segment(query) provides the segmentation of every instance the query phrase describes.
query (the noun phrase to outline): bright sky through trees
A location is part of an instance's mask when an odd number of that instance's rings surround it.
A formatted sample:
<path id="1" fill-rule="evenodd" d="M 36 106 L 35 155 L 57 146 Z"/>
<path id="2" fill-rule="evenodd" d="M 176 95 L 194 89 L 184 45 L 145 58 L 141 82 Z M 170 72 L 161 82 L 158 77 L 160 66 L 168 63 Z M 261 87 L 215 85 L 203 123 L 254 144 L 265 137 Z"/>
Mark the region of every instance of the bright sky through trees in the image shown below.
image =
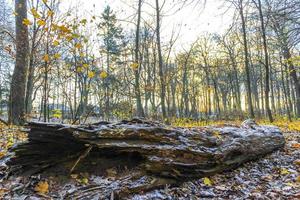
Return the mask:
<path id="1" fill-rule="evenodd" d="M 175 30 L 176 33 L 180 32 L 180 36 L 176 44 L 176 49 L 180 50 L 182 46 L 187 46 L 202 34 L 209 33 L 222 33 L 229 27 L 233 20 L 234 10 L 223 0 L 205 0 L 186 4 L 180 4 L 170 1 L 167 2 L 163 7 L 163 13 L 164 17 L 162 21 L 162 33 L 161 37 L 168 40 L 172 31 Z M 82 17 L 91 17 L 95 12 L 95 15 L 100 15 L 100 12 L 109 4 L 116 13 L 118 17 L 123 22 L 122 24 L 126 27 L 130 26 L 130 27 L 134 28 L 132 22 L 128 23 L 130 21 L 136 16 L 136 9 L 134 7 L 137 1 L 133 0 L 83 0 L 73 1 L 61 0 L 62 4 L 62 10 L 67 10 L 70 8 L 78 7 Z M 147 0 L 143 5 L 142 10 L 144 19 L 154 19 L 154 1 Z"/>

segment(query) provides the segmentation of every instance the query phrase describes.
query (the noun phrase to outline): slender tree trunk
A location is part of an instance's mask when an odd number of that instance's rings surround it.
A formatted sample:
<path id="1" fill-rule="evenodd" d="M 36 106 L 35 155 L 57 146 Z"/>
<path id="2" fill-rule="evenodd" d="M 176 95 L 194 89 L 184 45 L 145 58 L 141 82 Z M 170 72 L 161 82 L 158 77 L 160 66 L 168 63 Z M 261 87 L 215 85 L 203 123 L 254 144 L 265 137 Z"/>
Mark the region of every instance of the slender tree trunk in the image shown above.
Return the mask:
<path id="1" fill-rule="evenodd" d="M 284 50 L 284 56 L 288 63 L 287 62 L 289 74 L 290 76 L 293 81 L 295 92 L 295 102 L 296 114 L 297 118 L 300 118 L 300 83 L 298 79 L 297 73 L 295 67 L 293 63 L 290 59 L 291 58 L 291 54 L 289 48 L 286 47 Z"/>
<path id="2" fill-rule="evenodd" d="M 44 95 L 42 96 L 44 96 L 43 101 L 44 99 L 43 104 L 43 118 L 44 122 L 46 122 L 48 117 L 47 118 L 48 114 L 47 116 L 48 108 L 48 61 L 45 61 L 44 66 L 45 64 L 45 72 L 44 76 L 45 74 L 44 81 L 44 92 L 43 90 Z M 47 43 L 46 50 L 46 51 L 47 56 L 49 52 L 48 41 Z"/>
<path id="3" fill-rule="evenodd" d="M 136 102 L 137 116 L 141 117 L 145 117 L 144 112 L 142 105 L 140 90 L 140 78 L 141 64 L 139 61 L 139 54 L 140 34 L 140 30 L 141 12 L 141 6 L 142 0 L 139 0 L 138 3 L 138 11 L 136 32 L 135 45 L 135 63 L 138 64 L 138 68 L 136 69 L 135 70 L 135 90 Z"/>
<path id="4" fill-rule="evenodd" d="M 157 43 L 158 57 L 159 75 L 161 86 L 161 92 L 160 96 L 162 113 L 164 119 L 167 119 L 167 115 L 166 111 L 165 100 L 166 91 L 164 74 L 163 67 L 163 61 L 161 48 L 160 33 L 160 13 L 159 0 L 156 0 L 156 35 Z"/>
<path id="5" fill-rule="evenodd" d="M 268 53 L 267 43 L 264 20 L 262 11 L 261 0 L 258 0 L 258 4 L 259 14 L 260 18 L 262 35 L 264 51 L 265 67 L 265 106 L 267 114 L 268 117 L 270 122 L 273 122 L 273 119 L 269 103 L 270 84 L 270 74 Z"/>
<path id="6" fill-rule="evenodd" d="M 284 102 L 286 106 L 286 110 L 288 117 L 289 121 L 291 121 L 292 120 L 290 110 L 290 106 L 289 104 L 287 90 L 285 84 L 284 72 L 283 65 L 280 57 L 281 74 L 282 85 L 283 89 L 284 97 Z"/>
<path id="7" fill-rule="evenodd" d="M 246 82 L 247 94 L 248 110 L 251 118 L 253 118 L 255 117 L 253 107 L 251 89 L 251 81 L 250 76 L 249 61 L 249 57 L 247 40 L 246 29 L 246 24 L 244 14 L 243 0 L 239 0 L 240 4 L 239 7 L 241 20 L 242 20 L 243 39 L 244 47 L 245 66 L 246 76 Z"/>
<path id="8" fill-rule="evenodd" d="M 25 118 L 24 114 L 25 110 L 25 105 L 26 83 L 26 79 L 28 64 L 28 51 L 29 47 L 28 38 L 28 27 L 23 23 L 24 19 L 27 19 L 27 0 L 15 0 L 15 11 L 17 14 L 15 18 L 16 34 L 16 61 L 11 83 L 10 96 L 9 118 L 9 122 L 17 125 L 25 123 Z"/>

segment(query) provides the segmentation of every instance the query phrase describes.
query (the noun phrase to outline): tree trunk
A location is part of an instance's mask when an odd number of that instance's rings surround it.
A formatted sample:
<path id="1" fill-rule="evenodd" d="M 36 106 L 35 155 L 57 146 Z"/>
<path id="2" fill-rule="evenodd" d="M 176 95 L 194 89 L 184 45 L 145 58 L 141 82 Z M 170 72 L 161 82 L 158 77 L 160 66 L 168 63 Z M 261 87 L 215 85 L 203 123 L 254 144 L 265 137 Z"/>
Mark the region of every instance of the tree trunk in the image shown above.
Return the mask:
<path id="1" fill-rule="evenodd" d="M 265 28 L 264 20 L 262 11 L 261 0 L 258 0 L 258 4 L 259 14 L 260 18 L 262 35 L 264 51 L 264 57 L 265 61 L 264 66 L 265 64 L 265 106 L 267 114 L 268 117 L 270 122 L 273 122 L 273 119 L 269 103 L 270 83 L 270 79 L 269 72 L 270 74 L 269 63 L 269 59 L 268 55 L 267 42 Z"/>
<path id="2" fill-rule="evenodd" d="M 289 48 L 285 47 L 283 55 L 287 62 L 289 74 L 291 78 L 293 81 L 295 92 L 295 100 L 296 114 L 297 118 L 300 118 L 300 84 L 298 79 L 297 74 L 295 67 L 290 59 L 291 58 L 291 54 Z"/>
<path id="3" fill-rule="evenodd" d="M 141 63 L 139 59 L 140 54 L 139 56 L 140 33 L 140 29 L 141 13 L 141 6 L 142 0 L 139 0 L 138 3 L 138 11 L 136 32 L 135 45 L 135 63 L 138 64 L 138 68 L 136 69 L 135 70 L 135 90 L 136 102 L 137 116 L 140 117 L 144 117 L 144 110 L 143 110 L 141 97 L 140 90 L 140 79 Z"/>
<path id="4" fill-rule="evenodd" d="M 247 97 L 248 109 L 249 114 L 251 118 L 255 118 L 254 113 L 252 100 L 251 85 L 250 73 L 249 64 L 249 57 L 247 40 L 246 29 L 246 24 L 244 15 L 244 11 L 243 0 L 239 0 L 239 9 L 240 15 L 242 22 L 243 37 L 244 49 L 245 64 L 246 78 Z"/>
<path id="5" fill-rule="evenodd" d="M 18 125 L 24 123 L 25 119 L 24 113 L 25 111 L 25 100 L 26 84 L 26 80 L 28 64 L 28 51 L 29 47 L 28 38 L 28 27 L 23 23 L 25 18 L 27 19 L 27 0 L 15 0 L 15 11 L 17 14 L 15 18 L 16 32 L 16 61 L 11 83 L 10 96 L 9 118 L 9 122 Z"/>
<path id="6" fill-rule="evenodd" d="M 161 92 L 160 96 L 161 104 L 162 115 L 165 121 L 166 118 L 167 120 L 167 116 L 165 102 L 166 90 L 164 73 L 163 68 L 163 61 L 161 48 L 160 33 L 160 13 L 159 0 L 156 0 L 156 35 L 157 43 L 158 57 L 159 75 L 161 86 Z"/>
<path id="7" fill-rule="evenodd" d="M 15 156 L 10 159 L 8 163 L 12 172 L 25 172 L 29 174 L 33 174 L 41 171 L 53 165 L 70 166 L 69 170 L 79 173 L 82 166 L 91 166 L 91 160 L 100 163 L 102 168 L 126 165 L 123 162 L 131 163 L 132 169 L 139 174 L 138 177 L 149 176 L 157 177 L 159 179 L 168 179 L 162 186 L 166 184 L 185 181 L 214 174 L 226 170 L 234 168 L 247 161 L 256 159 L 266 154 L 283 147 L 285 142 L 284 138 L 279 129 L 273 126 L 259 126 L 250 120 L 243 123 L 241 127 L 233 126 L 221 126 L 185 129 L 166 126 L 157 122 L 143 121 L 139 119 L 134 119 L 130 121 L 124 120 L 116 123 L 100 122 L 92 125 L 72 126 L 56 124 L 34 123 L 29 124 L 30 129 L 27 143 L 21 144 L 14 148 Z M 148 183 L 149 188 L 153 187 L 153 183 Z M 66 162 L 72 163 L 75 165 L 67 165 Z"/>

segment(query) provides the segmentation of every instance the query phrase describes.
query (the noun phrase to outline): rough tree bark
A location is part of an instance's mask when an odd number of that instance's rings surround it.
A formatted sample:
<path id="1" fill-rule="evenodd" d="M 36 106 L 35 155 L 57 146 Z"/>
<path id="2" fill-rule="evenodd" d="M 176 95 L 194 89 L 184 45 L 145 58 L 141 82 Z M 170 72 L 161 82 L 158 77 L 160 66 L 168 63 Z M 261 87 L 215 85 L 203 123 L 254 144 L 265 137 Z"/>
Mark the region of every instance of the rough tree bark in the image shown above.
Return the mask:
<path id="1" fill-rule="evenodd" d="M 11 83 L 10 95 L 9 118 L 9 122 L 18 125 L 24 123 L 25 119 L 24 113 L 25 111 L 25 99 L 26 83 L 26 79 L 28 64 L 28 49 L 29 45 L 28 40 L 28 29 L 27 25 L 23 23 L 25 19 L 27 19 L 27 0 L 15 0 L 15 11 L 17 14 L 15 18 L 16 30 L 16 61 Z"/>
<path id="2" fill-rule="evenodd" d="M 167 184 L 180 183 L 184 181 L 211 175 L 226 170 L 234 168 L 249 160 L 253 160 L 284 146 L 284 138 L 279 129 L 273 126 L 259 126 L 252 122 L 244 123 L 241 127 L 235 126 L 216 126 L 186 129 L 167 126 L 156 122 L 144 121 L 137 119 L 129 121 L 123 121 L 116 123 L 101 122 L 96 124 L 89 125 L 71 126 L 58 124 L 34 123 L 29 124 L 28 142 L 17 146 L 12 150 L 15 154 L 8 163 L 12 172 L 25 172 L 31 174 L 39 172 L 51 166 L 59 164 L 63 166 L 66 161 L 74 163 L 70 171 L 76 170 L 78 163 L 90 156 L 91 161 L 100 160 L 102 167 L 110 162 L 115 166 L 125 165 L 118 160 L 126 158 L 128 164 L 135 164 L 133 174 L 125 175 L 126 179 L 133 182 L 138 181 L 142 178 L 156 177 L 157 181 L 145 183 L 142 187 L 149 189 Z M 125 191 L 130 192 L 138 191 L 136 187 L 126 190 L 122 184 L 119 189 L 121 193 Z M 84 166 L 92 164 L 88 161 Z"/>

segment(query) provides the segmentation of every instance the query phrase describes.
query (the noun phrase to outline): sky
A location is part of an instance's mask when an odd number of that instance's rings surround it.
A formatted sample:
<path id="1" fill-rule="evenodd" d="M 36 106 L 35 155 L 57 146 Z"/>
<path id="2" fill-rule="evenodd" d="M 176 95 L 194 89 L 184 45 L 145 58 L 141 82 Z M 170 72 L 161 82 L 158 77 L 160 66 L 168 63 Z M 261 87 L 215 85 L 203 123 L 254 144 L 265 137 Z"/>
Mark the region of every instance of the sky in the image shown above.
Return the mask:
<path id="1" fill-rule="evenodd" d="M 183 5 L 177 2 L 184 0 L 166 0 L 161 13 L 163 14 L 161 32 L 162 42 L 167 42 L 170 40 L 172 31 L 175 30 L 175 34 L 179 36 L 175 45 L 175 51 L 179 51 L 183 48 L 187 47 L 197 39 L 200 35 L 208 33 L 223 33 L 230 25 L 233 19 L 234 11 L 229 5 L 225 0 L 186 0 L 189 2 L 193 2 Z M 108 5 L 116 12 L 117 17 L 121 22 L 123 27 L 134 29 L 134 24 L 126 22 L 129 21 L 135 22 L 137 10 L 137 4 L 138 0 L 59 0 L 61 3 L 60 11 L 63 12 L 71 8 L 78 7 L 80 18 L 88 18 L 94 15 L 96 16 L 100 16 L 105 7 Z M 148 22 L 155 22 L 155 0 L 143 0 L 142 11 L 142 18 Z M 159 4 L 163 4 L 164 0 L 159 0 Z M 12 3 L 13 1 L 7 0 Z"/>
<path id="2" fill-rule="evenodd" d="M 232 22 L 234 10 L 232 9 L 228 9 L 228 5 L 222 0 L 208 0 L 204 3 L 199 0 L 195 0 L 194 3 L 187 4 L 182 8 L 181 4 L 176 3 L 176 0 L 167 0 L 162 10 L 163 17 L 162 22 L 161 35 L 163 43 L 169 41 L 173 30 L 180 35 L 175 45 L 175 49 L 179 50 L 185 47 L 195 41 L 199 35 L 207 33 L 221 33 L 225 31 Z M 134 28 L 134 24 L 125 22 L 123 21 L 134 21 L 136 12 L 137 0 L 62 0 L 62 11 L 77 5 L 83 17 L 88 17 L 87 15 L 92 16 L 94 14 L 99 16 L 104 9 L 104 7 L 108 5 L 116 12 L 117 18 L 123 22 L 123 26 Z M 142 6 L 142 19 L 149 21 L 154 21 L 155 4 L 155 0 L 145 0 Z M 162 4 L 162 0 L 158 1 Z"/>

